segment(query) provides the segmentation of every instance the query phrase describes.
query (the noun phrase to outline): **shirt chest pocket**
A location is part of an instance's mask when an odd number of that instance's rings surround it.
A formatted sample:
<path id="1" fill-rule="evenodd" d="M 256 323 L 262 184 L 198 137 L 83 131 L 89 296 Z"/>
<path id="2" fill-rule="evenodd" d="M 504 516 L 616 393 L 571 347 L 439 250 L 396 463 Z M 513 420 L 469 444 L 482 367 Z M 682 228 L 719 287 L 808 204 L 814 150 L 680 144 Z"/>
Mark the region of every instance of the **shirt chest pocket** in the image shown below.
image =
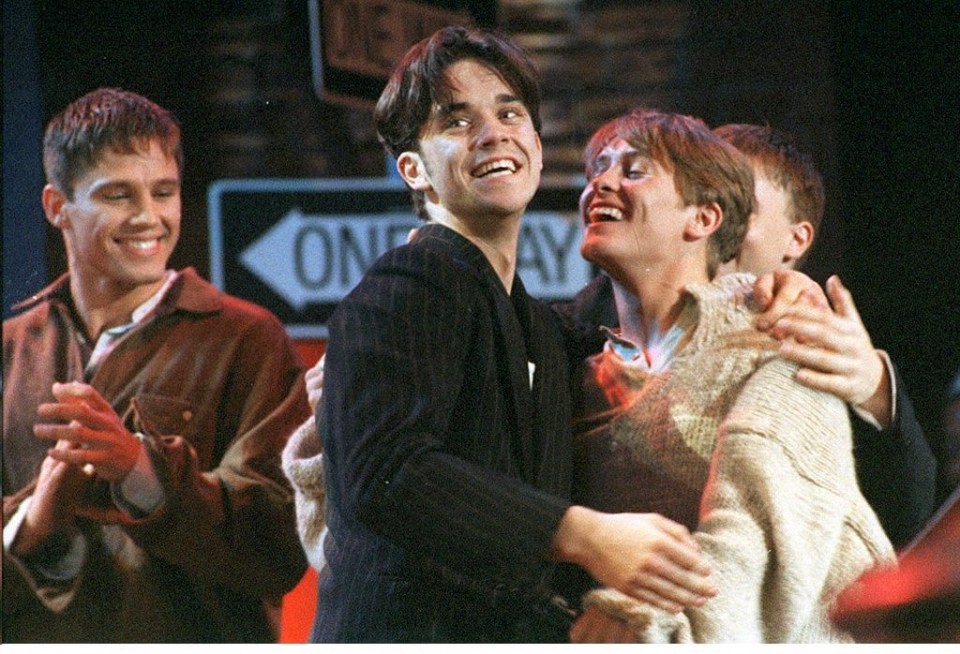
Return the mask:
<path id="1" fill-rule="evenodd" d="M 133 430 L 150 436 L 181 436 L 191 442 L 195 442 L 196 424 L 196 412 L 193 404 L 183 399 L 146 393 L 140 393 L 132 398 L 123 422 Z"/>

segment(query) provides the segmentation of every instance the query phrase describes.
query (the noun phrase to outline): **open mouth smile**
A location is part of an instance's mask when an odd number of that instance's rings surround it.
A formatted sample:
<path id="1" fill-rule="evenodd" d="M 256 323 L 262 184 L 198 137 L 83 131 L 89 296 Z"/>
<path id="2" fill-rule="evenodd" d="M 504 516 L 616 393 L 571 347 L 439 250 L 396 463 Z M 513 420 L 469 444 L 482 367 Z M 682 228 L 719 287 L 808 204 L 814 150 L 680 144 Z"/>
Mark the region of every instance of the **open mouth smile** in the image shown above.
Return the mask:
<path id="1" fill-rule="evenodd" d="M 590 207 L 586 215 L 586 222 L 588 225 L 603 222 L 618 222 L 623 220 L 624 215 L 622 210 L 615 207 L 603 205 Z"/>
<path id="2" fill-rule="evenodd" d="M 481 165 L 470 172 L 473 177 L 478 178 L 507 175 L 514 174 L 519 169 L 519 165 L 511 159 L 504 158 L 490 161 Z"/>
<path id="3" fill-rule="evenodd" d="M 135 252 L 145 254 L 151 254 L 155 252 L 159 249 L 164 237 L 155 237 L 151 238 L 115 238 L 114 241 L 119 247 Z"/>

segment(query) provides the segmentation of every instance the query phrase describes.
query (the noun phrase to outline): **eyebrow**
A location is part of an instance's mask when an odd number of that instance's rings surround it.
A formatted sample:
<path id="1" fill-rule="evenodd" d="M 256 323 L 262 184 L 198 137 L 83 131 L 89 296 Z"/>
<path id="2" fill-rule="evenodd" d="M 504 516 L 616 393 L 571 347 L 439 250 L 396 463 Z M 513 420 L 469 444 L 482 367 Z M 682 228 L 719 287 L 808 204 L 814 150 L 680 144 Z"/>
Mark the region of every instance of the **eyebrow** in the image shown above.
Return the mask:
<path id="1" fill-rule="evenodd" d="M 91 192 L 95 192 L 106 189 L 121 187 L 133 187 L 136 183 L 130 180 L 123 178 L 110 178 L 94 183 L 91 187 Z M 152 182 L 151 187 L 162 185 L 181 185 L 181 179 L 173 177 L 165 177 Z"/>
<path id="2" fill-rule="evenodd" d="M 607 152 L 606 146 L 594 157 L 587 162 L 585 166 L 585 171 L 588 176 L 595 172 L 598 168 L 608 165 L 611 161 L 618 160 L 624 161 L 629 165 L 633 165 L 636 161 L 641 160 L 648 164 L 656 164 L 661 166 L 649 153 L 630 144 L 629 148 L 624 150 L 619 155 L 613 155 Z"/>
<path id="3" fill-rule="evenodd" d="M 438 111 L 438 115 L 449 115 L 456 112 L 468 109 L 470 105 L 468 102 L 451 102 L 439 106 Z M 495 99 L 497 104 L 507 104 L 518 103 L 523 104 L 519 96 L 512 94 L 498 94 Z"/>

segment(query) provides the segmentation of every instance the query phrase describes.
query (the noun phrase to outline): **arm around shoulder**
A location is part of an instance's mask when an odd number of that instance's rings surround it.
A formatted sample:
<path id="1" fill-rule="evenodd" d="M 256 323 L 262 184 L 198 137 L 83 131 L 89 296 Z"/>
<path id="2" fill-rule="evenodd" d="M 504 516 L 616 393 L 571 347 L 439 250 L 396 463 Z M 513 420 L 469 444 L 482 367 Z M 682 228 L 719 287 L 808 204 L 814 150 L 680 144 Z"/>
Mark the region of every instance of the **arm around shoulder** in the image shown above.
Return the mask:
<path id="1" fill-rule="evenodd" d="M 888 367 L 891 374 L 892 397 L 895 402 L 892 423 L 885 429 L 879 430 L 857 416 L 853 417 L 855 455 L 858 481 L 866 498 L 877 513 L 885 530 L 896 547 L 902 547 L 921 531 L 936 509 L 936 487 L 937 465 L 930 445 L 918 420 L 904 384 L 895 365 L 890 361 Z"/>

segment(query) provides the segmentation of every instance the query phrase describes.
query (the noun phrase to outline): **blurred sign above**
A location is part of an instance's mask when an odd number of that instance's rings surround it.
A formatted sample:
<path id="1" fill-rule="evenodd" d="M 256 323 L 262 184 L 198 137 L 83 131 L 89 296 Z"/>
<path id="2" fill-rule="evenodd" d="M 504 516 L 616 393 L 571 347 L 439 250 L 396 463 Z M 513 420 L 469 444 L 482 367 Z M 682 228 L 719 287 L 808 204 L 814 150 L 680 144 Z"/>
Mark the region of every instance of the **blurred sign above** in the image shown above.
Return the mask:
<path id="1" fill-rule="evenodd" d="M 325 102 L 367 108 L 374 105 L 396 63 L 409 47 L 445 25 L 456 25 L 493 27 L 496 15 L 496 0 L 459 0 L 437 1 L 393 0 L 308 0 L 310 24 L 311 64 L 314 89 L 318 97 Z"/>

